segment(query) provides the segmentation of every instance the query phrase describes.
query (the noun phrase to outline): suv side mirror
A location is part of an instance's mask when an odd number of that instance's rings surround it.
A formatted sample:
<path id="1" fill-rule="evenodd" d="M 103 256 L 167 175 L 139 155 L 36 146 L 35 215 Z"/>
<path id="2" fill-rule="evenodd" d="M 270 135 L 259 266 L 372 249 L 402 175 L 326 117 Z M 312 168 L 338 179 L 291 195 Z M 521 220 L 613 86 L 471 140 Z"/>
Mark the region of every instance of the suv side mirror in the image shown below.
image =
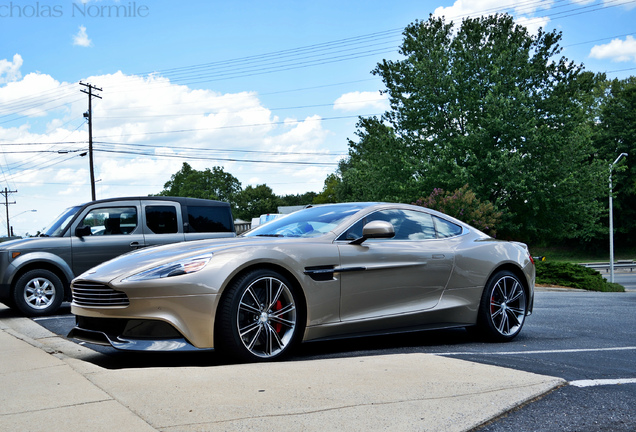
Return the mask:
<path id="1" fill-rule="evenodd" d="M 75 231 L 75 235 L 78 237 L 90 236 L 92 233 L 90 226 L 81 225 L 77 227 Z"/>
<path id="2" fill-rule="evenodd" d="M 372 221 L 363 226 L 362 237 L 352 241 L 350 244 L 358 245 L 362 243 L 367 239 L 380 238 L 391 238 L 395 236 L 394 226 L 389 222 L 385 221 L 377 220 L 376 221 Z"/>

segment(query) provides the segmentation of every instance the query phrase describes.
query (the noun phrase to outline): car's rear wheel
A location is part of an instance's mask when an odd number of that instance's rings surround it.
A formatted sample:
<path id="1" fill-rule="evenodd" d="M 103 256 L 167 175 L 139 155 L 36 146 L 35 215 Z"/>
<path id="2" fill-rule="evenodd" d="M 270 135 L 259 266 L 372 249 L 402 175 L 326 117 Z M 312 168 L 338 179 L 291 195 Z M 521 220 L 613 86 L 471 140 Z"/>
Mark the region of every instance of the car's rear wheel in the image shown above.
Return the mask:
<path id="1" fill-rule="evenodd" d="M 250 272 L 233 282 L 226 293 L 218 311 L 215 344 L 221 352 L 237 360 L 250 362 L 274 360 L 283 357 L 298 341 L 301 336 L 303 324 L 303 315 L 296 289 L 284 276 L 271 270 L 261 269 Z"/>
<path id="2" fill-rule="evenodd" d="M 40 316 L 49 314 L 55 312 L 60 306 L 63 300 L 64 294 L 64 287 L 59 277 L 49 270 L 39 269 L 28 271 L 17 280 L 13 294 L 13 303 L 25 316 Z"/>
<path id="3" fill-rule="evenodd" d="M 492 276 L 486 285 L 481 300 L 476 329 L 479 335 L 489 340 L 502 342 L 509 341 L 517 336 L 524 324 L 527 311 L 527 294 L 518 276 L 509 271 L 501 271 Z"/>

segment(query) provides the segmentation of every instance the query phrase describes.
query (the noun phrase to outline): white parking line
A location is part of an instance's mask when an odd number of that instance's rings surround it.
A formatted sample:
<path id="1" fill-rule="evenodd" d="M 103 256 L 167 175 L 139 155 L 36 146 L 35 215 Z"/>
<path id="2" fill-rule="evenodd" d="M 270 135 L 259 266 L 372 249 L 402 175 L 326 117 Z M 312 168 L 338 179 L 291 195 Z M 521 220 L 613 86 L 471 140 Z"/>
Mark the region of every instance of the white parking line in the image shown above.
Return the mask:
<path id="1" fill-rule="evenodd" d="M 569 385 L 580 387 L 587 387 L 596 386 L 611 385 L 634 384 L 636 383 L 636 378 L 629 378 L 627 379 L 606 379 L 584 380 L 578 380 L 569 382 Z"/>
<path id="2" fill-rule="evenodd" d="M 518 351 L 509 351 L 487 352 L 457 352 L 435 353 L 430 353 L 436 355 L 450 356 L 459 355 L 513 355 L 536 354 L 566 353 L 596 352 L 609 351 L 615 351 L 636 350 L 636 346 L 632 347 L 617 347 L 601 348 L 579 349 L 549 350 L 540 350 Z"/>

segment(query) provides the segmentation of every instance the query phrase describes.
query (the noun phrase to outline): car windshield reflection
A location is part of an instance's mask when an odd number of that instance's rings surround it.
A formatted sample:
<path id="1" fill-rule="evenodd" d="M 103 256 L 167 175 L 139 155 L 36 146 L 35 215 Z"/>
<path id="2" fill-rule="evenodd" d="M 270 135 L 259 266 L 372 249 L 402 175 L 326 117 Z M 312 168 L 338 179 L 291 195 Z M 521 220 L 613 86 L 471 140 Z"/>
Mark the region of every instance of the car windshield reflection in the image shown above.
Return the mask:
<path id="1" fill-rule="evenodd" d="M 260 226 L 244 234 L 245 237 L 298 237 L 307 238 L 320 236 L 332 230 L 345 219 L 353 215 L 366 206 L 362 204 L 341 204 L 343 205 L 330 206 L 326 207 L 318 206 L 298 211 Z"/>

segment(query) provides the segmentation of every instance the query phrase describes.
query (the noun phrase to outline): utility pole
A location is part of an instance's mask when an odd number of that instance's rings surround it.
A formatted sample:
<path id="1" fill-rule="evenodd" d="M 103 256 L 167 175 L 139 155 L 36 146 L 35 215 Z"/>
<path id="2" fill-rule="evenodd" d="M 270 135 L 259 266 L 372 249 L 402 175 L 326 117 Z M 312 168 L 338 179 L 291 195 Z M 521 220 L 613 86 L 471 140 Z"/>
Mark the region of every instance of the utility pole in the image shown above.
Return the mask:
<path id="1" fill-rule="evenodd" d="M 94 86 L 88 83 L 84 83 L 80 82 L 79 84 L 87 88 L 89 90 L 81 89 L 81 93 L 82 92 L 88 95 L 88 111 L 84 113 L 84 117 L 88 119 L 89 143 L 89 151 L 88 149 L 89 157 L 90 173 L 91 193 L 92 201 L 96 200 L 94 171 L 93 154 L 92 129 L 92 98 L 95 97 L 101 99 L 101 95 L 93 94 L 93 90 L 102 91 L 102 89 Z"/>
<path id="2" fill-rule="evenodd" d="M 12 204 L 16 204 L 16 202 L 8 202 L 8 198 L 9 194 L 13 193 L 17 193 L 17 190 L 12 191 L 8 190 L 5 186 L 4 191 L 0 191 L 0 194 L 4 195 L 5 199 L 5 203 L 4 204 L 6 208 L 7 230 L 7 238 L 11 237 L 10 223 L 9 218 L 9 214 L 8 205 Z"/>

